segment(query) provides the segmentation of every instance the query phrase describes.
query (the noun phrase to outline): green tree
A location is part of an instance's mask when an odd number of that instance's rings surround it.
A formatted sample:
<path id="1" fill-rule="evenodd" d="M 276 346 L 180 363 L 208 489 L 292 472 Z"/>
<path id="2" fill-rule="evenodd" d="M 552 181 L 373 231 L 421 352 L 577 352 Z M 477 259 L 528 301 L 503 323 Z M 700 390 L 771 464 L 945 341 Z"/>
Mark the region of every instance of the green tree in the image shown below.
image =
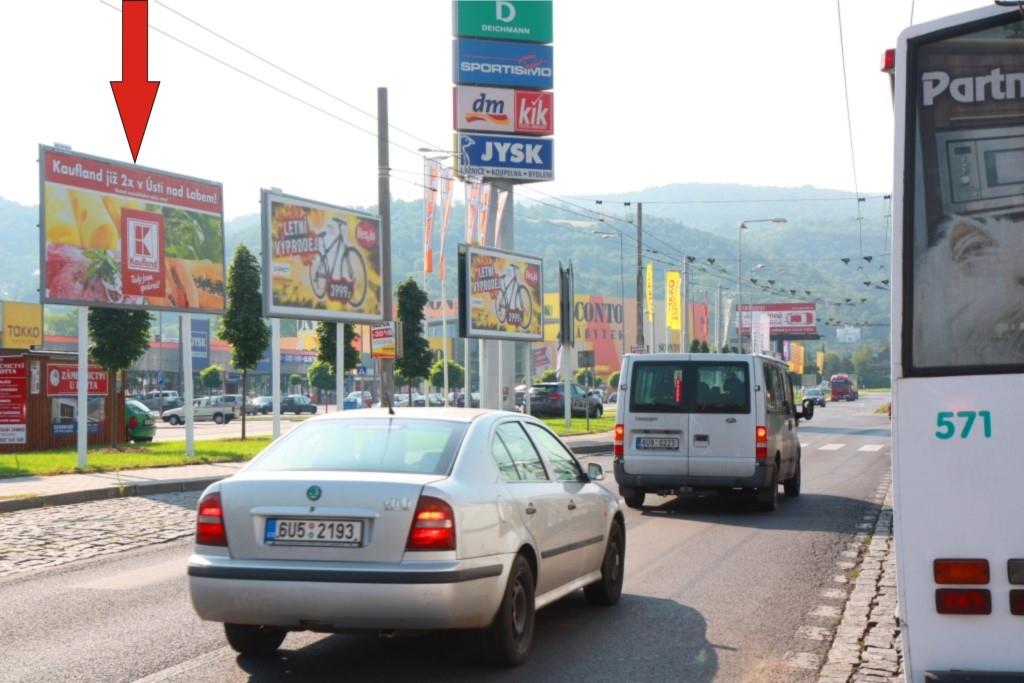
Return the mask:
<path id="1" fill-rule="evenodd" d="M 222 386 L 222 377 L 223 369 L 220 365 L 212 364 L 203 369 L 199 374 L 200 385 L 208 390 L 208 395 L 212 394 L 212 390 Z"/>
<path id="2" fill-rule="evenodd" d="M 119 413 L 118 398 L 116 391 L 119 373 L 141 358 L 149 347 L 151 316 L 149 312 L 144 310 L 129 310 L 105 308 L 90 308 L 88 316 L 88 331 L 91 342 L 89 353 L 92 360 L 110 375 L 109 390 L 113 393 L 111 423 L 111 445 L 116 449 L 121 434 L 117 419 Z"/>
<path id="3" fill-rule="evenodd" d="M 50 335 L 70 337 L 77 337 L 78 332 L 77 325 L 77 311 L 75 307 L 52 306 L 45 306 L 43 311 L 44 323 L 44 331 L 45 335 Z"/>
<path id="4" fill-rule="evenodd" d="M 323 398 L 326 392 L 334 389 L 336 385 L 336 376 L 330 364 L 317 358 L 309 367 L 307 371 L 307 375 L 310 385 L 318 389 L 322 403 L 327 404 Z"/>
<path id="5" fill-rule="evenodd" d="M 575 378 L 576 383 L 586 386 L 596 386 L 598 382 L 598 377 L 591 368 L 581 368 L 576 371 Z"/>
<path id="6" fill-rule="evenodd" d="M 296 386 L 300 386 L 306 378 L 305 378 L 300 374 L 296 373 L 292 373 L 289 377 L 289 386 L 291 391 L 294 392 Z"/>
<path id="7" fill-rule="evenodd" d="M 703 353 L 710 353 L 710 348 L 706 340 L 702 340 L 700 344 L 700 352 Z"/>
<path id="8" fill-rule="evenodd" d="M 232 345 L 232 365 L 242 371 L 242 389 L 243 401 L 247 393 L 247 372 L 256 367 L 269 343 L 270 333 L 262 318 L 261 278 L 260 267 L 256 258 L 243 244 L 237 247 L 228 273 L 227 290 L 227 305 L 218 336 Z M 241 438 L 246 439 L 246 413 L 243 402 Z"/>
<path id="9" fill-rule="evenodd" d="M 398 286 L 396 292 L 398 320 L 400 324 L 403 342 L 401 356 L 395 362 L 396 371 L 408 382 L 410 403 L 412 403 L 412 384 L 429 376 L 433 360 L 427 340 L 423 337 L 424 308 L 428 301 L 428 294 L 410 277 Z"/>
<path id="10" fill-rule="evenodd" d="M 464 381 L 464 368 L 456 362 L 449 359 L 448 364 L 448 371 L 449 387 L 458 387 L 462 385 Z M 430 371 L 430 382 L 433 387 L 443 388 L 444 382 L 444 364 L 443 360 L 437 360 L 432 365 Z"/>
<path id="11" fill-rule="evenodd" d="M 558 374 L 556 370 L 552 368 L 549 368 L 542 372 L 539 378 L 539 382 L 551 382 L 558 381 Z"/>
<path id="12" fill-rule="evenodd" d="M 319 321 L 316 326 L 316 334 L 318 345 L 318 351 L 317 358 L 330 364 L 333 373 L 335 370 L 336 356 L 337 323 L 331 322 Z M 359 352 L 353 345 L 356 336 L 355 325 L 347 324 L 345 328 L 344 341 L 343 373 L 353 369 L 359 364 L 360 358 Z"/>
<path id="13" fill-rule="evenodd" d="M 608 384 L 613 390 L 617 390 L 619 385 L 620 377 L 620 371 L 615 371 L 609 375 L 608 380 Z"/>
<path id="14" fill-rule="evenodd" d="M 701 344 L 699 339 L 693 339 L 690 344 L 689 349 L 689 353 L 701 353 Z"/>

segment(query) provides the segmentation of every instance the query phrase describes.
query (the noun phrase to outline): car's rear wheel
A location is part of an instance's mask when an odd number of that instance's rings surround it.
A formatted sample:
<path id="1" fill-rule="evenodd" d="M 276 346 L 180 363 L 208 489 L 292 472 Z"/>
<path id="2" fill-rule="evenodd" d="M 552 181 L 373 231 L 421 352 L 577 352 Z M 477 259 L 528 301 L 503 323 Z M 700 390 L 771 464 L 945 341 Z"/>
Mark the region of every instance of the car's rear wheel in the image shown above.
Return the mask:
<path id="1" fill-rule="evenodd" d="M 222 424 L 225 422 L 224 415 L 220 413 L 218 413 L 214 415 L 214 422 L 217 424 Z"/>
<path id="2" fill-rule="evenodd" d="M 513 562 L 503 599 L 494 621 L 489 630 L 492 657 L 496 663 L 506 666 L 515 666 L 524 661 L 531 647 L 534 630 L 535 611 L 534 600 L 534 579 L 532 569 L 527 561 L 522 555 L 518 555 Z"/>
<path id="3" fill-rule="evenodd" d="M 797 497 L 800 495 L 801 487 L 801 456 L 798 454 L 795 471 L 792 477 L 783 481 L 783 486 L 786 497 Z"/>
<path id="4" fill-rule="evenodd" d="M 288 632 L 278 628 L 266 626 L 231 624 L 224 624 L 226 637 L 230 646 L 237 652 L 244 655 L 257 656 L 268 656 L 277 651 Z"/>
<path id="5" fill-rule="evenodd" d="M 624 572 L 625 533 L 621 524 L 616 521 L 611 527 L 604 557 L 601 567 L 601 579 L 595 583 L 584 587 L 585 598 L 593 605 L 609 606 L 616 604 L 621 595 Z"/>
<path id="6" fill-rule="evenodd" d="M 627 506 L 634 509 L 641 509 L 644 503 L 646 492 L 642 490 L 637 490 L 633 489 L 625 492 L 621 492 L 625 501 Z"/>
<path id="7" fill-rule="evenodd" d="M 767 511 L 775 511 L 778 506 L 778 488 L 779 482 L 777 465 L 771 473 L 769 482 L 757 491 L 757 500 L 762 510 Z"/>
<path id="8" fill-rule="evenodd" d="M 168 422 L 173 426 L 177 426 L 181 424 L 181 419 L 177 415 L 173 415 L 168 418 Z"/>

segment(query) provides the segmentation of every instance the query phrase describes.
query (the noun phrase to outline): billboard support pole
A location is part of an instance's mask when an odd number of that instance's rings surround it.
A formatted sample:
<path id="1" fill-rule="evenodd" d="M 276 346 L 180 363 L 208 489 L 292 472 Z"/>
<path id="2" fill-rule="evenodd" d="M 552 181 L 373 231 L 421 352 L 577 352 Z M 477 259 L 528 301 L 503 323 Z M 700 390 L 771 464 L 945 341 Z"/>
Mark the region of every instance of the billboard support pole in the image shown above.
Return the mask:
<path id="1" fill-rule="evenodd" d="M 85 468 L 87 463 L 88 425 L 87 417 L 88 409 L 88 307 L 81 305 L 78 309 L 78 372 L 77 395 L 77 456 L 79 468 Z"/>
<path id="2" fill-rule="evenodd" d="M 272 438 L 277 439 L 280 435 L 280 411 L 281 389 L 280 348 L 280 319 L 271 317 L 271 378 L 272 400 Z"/>
<path id="3" fill-rule="evenodd" d="M 645 294 L 644 279 L 642 256 L 642 203 L 638 202 L 636 222 L 637 230 L 637 245 L 636 294 L 637 320 L 636 345 L 643 347 L 645 343 L 644 336 L 644 298 Z"/>
<path id="4" fill-rule="evenodd" d="M 447 308 L 446 277 L 441 279 L 442 319 L 442 352 L 443 374 L 443 406 L 449 407 L 449 367 L 447 317 Z M 441 248 L 443 252 L 444 246 L 442 242 Z"/>
<path id="5" fill-rule="evenodd" d="M 183 313 L 180 317 L 181 328 L 179 345 L 182 350 L 182 372 L 183 378 L 186 456 L 195 456 L 194 412 L 193 399 L 194 394 L 192 364 L 191 341 L 192 336 L 191 327 L 191 314 Z M 244 410 L 244 396 L 243 398 L 243 412 Z"/>
<path id="6" fill-rule="evenodd" d="M 384 321 L 394 321 L 394 315 L 392 305 L 392 280 L 390 206 L 388 92 L 386 87 L 377 87 L 378 129 L 378 207 L 380 218 L 382 265 L 382 301 Z M 382 402 L 385 394 L 393 401 L 394 387 L 394 360 L 381 360 L 381 378 Z"/>
<path id="7" fill-rule="evenodd" d="M 346 327 L 344 323 L 337 323 L 336 336 L 336 408 L 338 412 L 344 411 L 344 347 L 345 331 Z"/>
<path id="8" fill-rule="evenodd" d="M 720 284 L 716 288 L 716 301 L 714 339 L 715 348 L 716 352 L 721 352 L 721 331 L 723 319 L 722 310 L 722 289 Z"/>
<path id="9" fill-rule="evenodd" d="M 688 266 L 689 262 L 689 258 L 684 255 L 682 278 L 682 300 L 683 332 L 682 330 L 681 352 L 689 352 L 691 329 L 691 324 L 689 303 L 690 297 L 690 284 L 689 279 L 690 275 Z"/>

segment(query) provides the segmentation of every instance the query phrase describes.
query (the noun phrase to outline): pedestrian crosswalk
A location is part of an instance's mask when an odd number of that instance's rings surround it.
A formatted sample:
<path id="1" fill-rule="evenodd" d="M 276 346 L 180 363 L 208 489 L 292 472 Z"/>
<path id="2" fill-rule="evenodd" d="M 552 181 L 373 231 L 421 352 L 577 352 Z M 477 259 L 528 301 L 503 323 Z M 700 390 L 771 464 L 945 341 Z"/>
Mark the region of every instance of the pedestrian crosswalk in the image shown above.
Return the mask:
<path id="1" fill-rule="evenodd" d="M 801 442 L 801 448 L 807 450 L 813 450 L 831 452 L 840 451 L 845 449 L 851 445 L 844 442 L 836 442 L 826 443 L 812 448 L 811 442 Z M 864 444 L 854 449 L 858 452 L 866 452 L 870 453 L 882 451 L 886 446 L 886 443 L 877 443 L 873 444 Z"/>

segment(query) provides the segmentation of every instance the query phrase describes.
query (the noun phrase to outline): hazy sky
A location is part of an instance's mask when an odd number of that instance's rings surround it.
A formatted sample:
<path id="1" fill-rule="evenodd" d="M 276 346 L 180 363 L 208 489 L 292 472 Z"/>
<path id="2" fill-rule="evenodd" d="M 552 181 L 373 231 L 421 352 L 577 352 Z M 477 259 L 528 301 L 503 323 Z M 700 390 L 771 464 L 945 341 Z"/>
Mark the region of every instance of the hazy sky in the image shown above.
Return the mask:
<path id="1" fill-rule="evenodd" d="M 711 2 L 554 0 L 555 182 L 531 186 L 542 193 L 593 196 L 679 182 L 719 182 L 854 189 L 844 96 L 837 7 L 835 0 L 738 0 Z M 162 82 L 138 163 L 224 183 L 227 218 L 258 211 L 259 187 L 276 186 L 289 193 L 343 205 L 374 205 L 377 191 L 376 139 L 338 119 L 375 132 L 376 120 L 285 75 L 168 10 L 168 6 L 358 108 L 374 113 L 377 86 L 389 87 L 391 124 L 422 139 L 392 131 L 393 195 L 408 200 L 422 195 L 415 183 L 422 167 L 418 146 L 451 146 L 451 3 L 447 0 L 150 0 L 150 78 Z M 121 74 L 120 0 L 52 0 L 7 3 L 0 47 L 5 82 L 0 139 L 0 196 L 29 205 L 38 202 L 37 144 L 61 142 L 80 152 L 131 161 L 109 84 Z M 892 108 L 888 79 L 878 71 L 882 53 L 911 21 L 911 0 L 845 0 L 841 5 L 857 173 L 861 193 L 890 191 L 892 156 Z M 979 0 L 917 0 L 913 7 L 915 23 L 984 5 Z M 330 113 L 319 112 L 153 30 L 159 29 Z M 537 196 L 527 185 L 520 196 Z"/>

